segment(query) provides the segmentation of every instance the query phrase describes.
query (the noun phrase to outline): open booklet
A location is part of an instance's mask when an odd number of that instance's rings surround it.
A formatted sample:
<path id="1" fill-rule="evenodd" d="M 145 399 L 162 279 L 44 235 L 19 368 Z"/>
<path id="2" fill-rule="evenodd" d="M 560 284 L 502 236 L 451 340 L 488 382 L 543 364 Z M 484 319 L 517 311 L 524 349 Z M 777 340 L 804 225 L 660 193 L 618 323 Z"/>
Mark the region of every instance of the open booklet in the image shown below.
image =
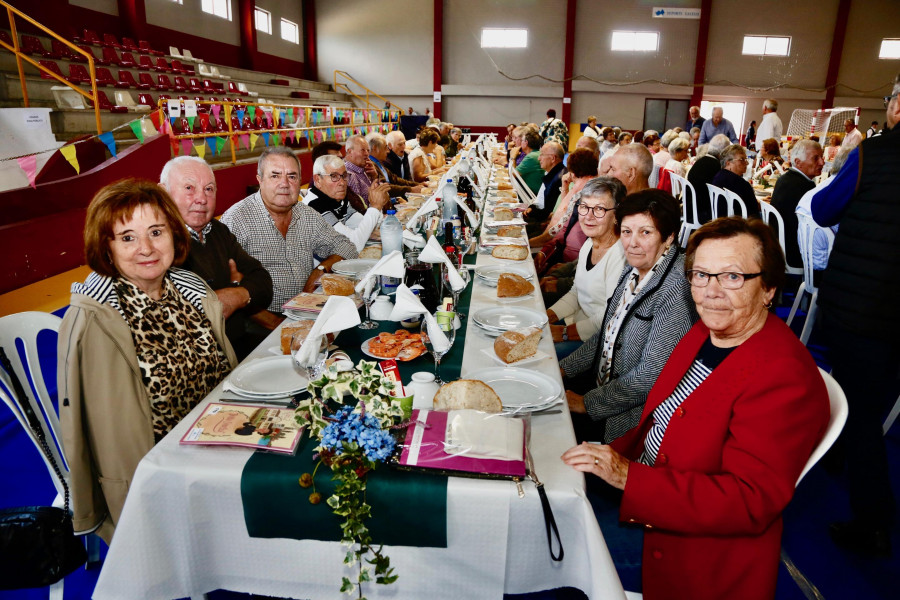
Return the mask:
<path id="1" fill-rule="evenodd" d="M 413 410 L 411 420 L 413 424 L 408 428 L 402 451 L 397 461 L 398 467 L 420 470 L 432 470 L 444 473 L 473 477 L 520 479 L 526 477 L 525 446 L 525 420 L 471 410 L 457 410 L 446 412 L 426 410 Z"/>
<path id="2" fill-rule="evenodd" d="M 316 314 L 320 313 L 330 296 L 322 293 L 316 293 L 302 292 L 283 305 L 283 309 Z M 356 304 L 357 308 L 363 307 L 363 300 L 356 294 L 349 296 Z"/>
<path id="3" fill-rule="evenodd" d="M 180 444 L 193 445 L 217 445 L 236 446 L 289 454 L 294 454 L 303 432 L 294 419 L 295 409 L 275 406 L 246 405 L 211 402 L 181 440 Z"/>

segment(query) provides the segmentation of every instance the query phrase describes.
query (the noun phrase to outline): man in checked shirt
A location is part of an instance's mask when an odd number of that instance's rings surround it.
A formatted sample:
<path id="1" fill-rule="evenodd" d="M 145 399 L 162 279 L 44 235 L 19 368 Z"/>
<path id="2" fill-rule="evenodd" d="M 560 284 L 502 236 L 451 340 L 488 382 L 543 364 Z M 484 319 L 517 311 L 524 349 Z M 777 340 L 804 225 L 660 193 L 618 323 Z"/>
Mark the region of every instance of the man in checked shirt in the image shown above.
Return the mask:
<path id="1" fill-rule="evenodd" d="M 355 245 L 328 225 L 319 213 L 298 201 L 299 190 L 301 183 L 299 161 L 290 150 L 282 146 L 267 148 L 259 157 L 257 176 L 261 190 L 228 208 L 220 220 L 228 227 L 246 252 L 261 262 L 272 277 L 274 296 L 268 310 L 280 313 L 284 304 L 302 291 L 312 291 L 322 274 L 330 271 L 331 265 L 341 260 L 359 257 Z"/>

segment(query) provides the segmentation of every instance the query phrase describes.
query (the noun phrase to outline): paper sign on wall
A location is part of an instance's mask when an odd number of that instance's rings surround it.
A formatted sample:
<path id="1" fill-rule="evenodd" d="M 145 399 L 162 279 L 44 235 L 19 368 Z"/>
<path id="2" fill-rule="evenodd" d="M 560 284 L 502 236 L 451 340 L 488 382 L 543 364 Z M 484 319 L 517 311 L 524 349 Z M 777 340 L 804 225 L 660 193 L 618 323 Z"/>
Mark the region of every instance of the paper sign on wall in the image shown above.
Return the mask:
<path id="1" fill-rule="evenodd" d="M 433 99 L 434 102 L 441 102 L 441 92 L 434 92 Z"/>
<path id="2" fill-rule="evenodd" d="M 168 114 L 169 118 L 177 118 L 181 116 L 181 100 L 177 99 L 168 99 L 167 104 Z"/>
<path id="3" fill-rule="evenodd" d="M 697 8 L 660 7 L 654 7 L 652 14 L 653 18 L 668 18 L 691 19 L 699 19 L 701 14 L 701 9 Z"/>
<path id="4" fill-rule="evenodd" d="M 196 100 L 185 100 L 184 103 L 184 116 L 188 118 L 195 117 L 197 116 L 197 105 Z"/>

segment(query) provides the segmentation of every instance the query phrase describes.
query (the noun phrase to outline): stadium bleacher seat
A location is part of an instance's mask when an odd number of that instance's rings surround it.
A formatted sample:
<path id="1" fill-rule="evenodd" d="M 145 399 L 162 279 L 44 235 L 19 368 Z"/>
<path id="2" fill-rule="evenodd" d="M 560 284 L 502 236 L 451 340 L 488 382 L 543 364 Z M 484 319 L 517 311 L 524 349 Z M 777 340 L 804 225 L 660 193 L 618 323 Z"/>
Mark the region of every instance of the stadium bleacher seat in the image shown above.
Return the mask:
<path id="1" fill-rule="evenodd" d="M 164 58 L 161 57 L 156 60 L 154 68 L 157 72 L 168 73 L 172 71 L 171 67 Z"/>
<path id="2" fill-rule="evenodd" d="M 117 52 L 115 48 L 109 46 L 105 46 L 102 50 L 103 57 L 107 64 L 116 65 L 120 65 L 120 59 Z"/>
<path id="3" fill-rule="evenodd" d="M 139 40 L 139 47 L 142 52 L 156 56 L 164 56 L 164 53 L 153 49 L 150 45 L 148 41 L 144 40 Z"/>
<path id="4" fill-rule="evenodd" d="M 132 87 L 141 90 L 145 90 L 150 89 L 151 85 L 146 83 L 140 82 L 140 83 L 135 80 L 132 73 L 125 69 L 120 69 L 118 73 L 119 81 L 128 85 L 128 87 Z"/>
<path id="5" fill-rule="evenodd" d="M 162 91 L 166 91 L 172 88 L 172 84 L 167 75 L 163 74 L 159 74 L 157 78 L 157 82 L 156 89 Z"/>
<path id="6" fill-rule="evenodd" d="M 107 86 L 117 86 L 118 82 L 113 78 L 108 68 L 102 67 L 96 68 L 96 77 L 98 85 Z"/>
<path id="7" fill-rule="evenodd" d="M 183 59 L 184 57 L 175 46 L 169 46 L 169 56 L 173 57 L 174 58 Z"/>
<path id="8" fill-rule="evenodd" d="M 204 79 L 203 82 L 203 89 L 204 93 L 215 93 L 216 89 L 213 84 L 209 79 Z"/>
<path id="9" fill-rule="evenodd" d="M 98 58 L 91 47 L 86 45 L 79 45 L 79 48 L 89 54 L 94 59 L 95 65 L 101 65 L 105 66 L 110 63 L 101 57 Z M 80 61 L 78 58 L 74 59 L 77 62 L 88 62 L 83 56 L 79 55 Z"/>
<path id="10" fill-rule="evenodd" d="M 58 108 L 65 109 L 78 109 L 82 110 L 86 108 L 84 101 L 84 97 L 80 94 L 67 86 L 54 86 L 50 88 Z"/>
<path id="11" fill-rule="evenodd" d="M 62 72 L 59 66 L 55 61 L 47 60 L 39 60 L 39 64 L 64 79 L 69 80 Z M 52 76 L 41 70 L 41 78 L 46 79 L 55 80 Z"/>
<path id="12" fill-rule="evenodd" d="M 153 99 L 152 95 L 144 93 L 138 93 L 138 100 L 139 104 L 144 105 L 152 109 L 157 109 L 157 102 Z"/>
<path id="13" fill-rule="evenodd" d="M 174 76 L 173 81 L 173 87 L 175 91 L 182 92 L 188 91 L 188 85 L 183 76 Z"/>
<path id="14" fill-rule="evenodd" d="M 92 30 L 85 28 L 83 31 L 83 35 L 80 41 L 85 44 L 103 45 L 96 32 Z"/>
<path id="15" fill-rule="evenodd" d="M 243 96 L 249 95 L 248 93 L 240 90 L 237 86 L 234 81 L 228 81 L 228 92 L 233 94 L 237 94 Z"/>
<path id="16" fill-rule="evenodd" d="M 91 85 L 91 78 L 86 68 L 81 64 L 69 64 L 69 77 L 67 78 L 70 82 Z"/>
<path id="17" fill-rule="evenodd" d="M 153 81 L 152 76 L 148 73 L 139 73 L 139 89 L 152 89 L 156 87 L 156 85 Z"/>
<path id="18" fill-rule="evenodd" d="M 151 109 L 143 104 L 135 103 L 134 99 L 130 92 L 126 90 L 118 90 L 114 92 L 116 105 L 125 106 L 129 111 L 136 112 L 147 112 Z"/>
<path id="19" fill-rule="evenodd" d="M 173 71 L 183 74 L 188 75 L 192 75 L 196 72 L 193 67 L 187 66 L 181 63 L 181 61 L 177 59 L 173 59 L 171 64 Z"/>
<path id="20" fill-rule="evenodd" d="M 122 47 L 115 35 L 108 33 L 104 33 L 101 45 L 115 48 L 117 49 Z"/>
<path id="21" fill-rule="evenodd" d="M 249 90 L 247 87 L 246 83 L 242 82 L 241 82 L 237 84 L 239 91 L 240 91 L 246 94 L 244 95 L 254 96 L 258 96 L 258 92 L 254 92 Z"/>
<path id="22" fill-rule="evenodd" d="M 138 67 L 136 62 L 132 53 L 127 51 L 123 51 L 119 59 L 119 65 L 123 67 L 132 68 Z"/>
<path id="23" fill-rule="evenodd" d="M 98 97 L 98 103 L 101 110 L 107 110 L 113 113 L 123 113 L 128 112 L 128 108 L 124 106 L 113 105 L 108 98 L 104 91 L 99 90 L 97 91 Z M 87 99 L 87 104 L 91 107 L 93 107 L 93 102 L 89 99 Z"/>
<path id="24" fill-rule="evenodd" d="M 193 57 L 193 56 L 190 50 L 184 47 L 183 52 L 183 57 L 184 59 L 198 63 L 202 63 L 205 61 L 204 60 Z"/>
<path id="25" fill-rule="evenodd" d="M 56 59 L 60 58 L 59 56 L 47 51 L 42 42 L 36 37 L 22 34 L 20 50 L 24 53 L 34 55 L 38 55 L 47 58 Z"/>
<path id="26" fill-rule="evenodd" d="M 198 72 L 201 77 L 209 78 L 213 77 L 212 71 L 210 67 L 204 64 L 200 64 L 198 67 Z"/>
<path id="27" fill-rule="evenodd" d="M 139 58 L 138 67 L 141 70 L 145 70 L 149 71 L 154 69 L 153 63 L 150 57 L 142 54 Z"/>
<path id="28" fill-rule="evenodd" d="M 203 85 L 198 79 L 194 78 L 189 78 L 189 90 L 192 92 L 203 92 Z"/>
<path id="29" fill-rule="evenodd" d="M 52 53 L 66 60 L 74 60 L 77 62 L 84 62 L 87 60 L 82 56 L 72 50 L 62 42 L 56 39 L 52 39 L 51 42 Z"/>
<path id="30" fill-rule="evenodd" d="M 9 33 L 3 30 L 0 30 L 0 41 L 5 43 L 12 47 L 15 45 Z"/>
<path id="31" fill-rule="evenodd" d="M 126 37 L 122 37 L 122 46 L 123 50 L 127 50 L 140 53 L 140 48 L 132 38 Z"/>

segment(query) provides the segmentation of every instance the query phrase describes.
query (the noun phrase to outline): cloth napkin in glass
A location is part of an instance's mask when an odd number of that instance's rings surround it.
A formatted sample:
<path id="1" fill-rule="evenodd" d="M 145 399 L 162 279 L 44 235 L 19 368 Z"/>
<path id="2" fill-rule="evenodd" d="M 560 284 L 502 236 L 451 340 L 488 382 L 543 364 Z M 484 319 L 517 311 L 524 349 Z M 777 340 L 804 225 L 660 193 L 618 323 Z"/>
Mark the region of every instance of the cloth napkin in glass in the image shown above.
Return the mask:
<path id="1" fill-rule="evenodd" d="M 307 367 L 313 367 L 317 361 L 322 336 L 353 327 L 361 322 L 356 304 L 353 300 L 345 296 L 330 296 L 325 304 L 306 337 L 304 342 L 295 355 L 295 359 L 300 366 Z"/>
<path id="2" fill-rule="evenodd" d="M 364 300 L 372 293 L 376 282 L 376 277 L 381 275 L 399 279 L 403 279 L 405 275 L 405 265 L 403 257 L 400 251 L 395 250 L 383 257 L 362 276 L 355 287 L 355 291 L 363 296 Z"/>
<path id="3" fill-rule="evenodd" d="M 407 223 L 406 228 L 412 230 L 420 217 L 434 211 L 438 210 L 437 199 L 439 191 L 435 191 L 422 205 Z"/>
<path id="4" fill-rule="evenodd" d="M 449 349 L 450 345 L 449 341 L 432 314 L 424 307 L 419 298 L 404 284 L 400 284 L 397 289 L 394 306 L 389 319 L 396 322 L 412 318 L 418 315 L 422 315 L 424 319 L 427 333 L 436 352 L 444 352 Z"/>
<path id="5" fill-rule="evenodd" d="M 459 274 L 456 268 L 452 263 L 437 240 L 433 235 L 428 241 L 418 257 L 420 261 L 430 263 L 441 263 L 446 265 L 448 274 L 449 282 L 453 291 L 458 291 L 466 288 L 466 283 Z"/>

